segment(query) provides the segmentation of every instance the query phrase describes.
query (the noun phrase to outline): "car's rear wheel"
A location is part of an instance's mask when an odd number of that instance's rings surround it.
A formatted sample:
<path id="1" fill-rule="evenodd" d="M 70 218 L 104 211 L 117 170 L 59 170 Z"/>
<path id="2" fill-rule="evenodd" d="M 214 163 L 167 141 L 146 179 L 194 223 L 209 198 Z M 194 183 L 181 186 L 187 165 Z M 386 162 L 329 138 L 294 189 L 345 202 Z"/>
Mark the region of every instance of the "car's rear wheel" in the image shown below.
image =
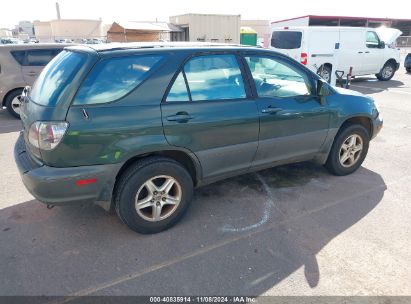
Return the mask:
<path id="1" fill-rule="evenodd" d="M 381 73 L 376 74 L 377 79 L 382 81 L 386 81 L 390 80 L 394 76 L 396 69 L 396 68 L 395 64 L 391 62 L 387 62 L 383 67 L 380 72 Z"/>
<path id="2" fill-rule="evenodd" d="M 409 73 L 411 73 L 411 68 L 406 68 L 406 71 Z"/>
<path id="3" fill-rule="evenodd" d="M 20 119 L 20 107 L 21 103 L 19 99 L 22 93 L 22 90 L 15 90 L 8 94 L 7 98 L 6 96 L 5 104 L 7 109 L 10 114 L 14 117 L 18 119 Z"/>
<path id="4" fill-rule="evenodd" d="M 159 232 L 169 228 L 176 224 L 182 217 L 187 209 L 191 201 L 193 192 L 193 182 L 191 177 L 185 168 L 174 160 L 162 157 L 151 157 L 137 162 L 125 171 L 120 178 L 116 187 L 115 200 L 116 211 L 121 220 L 130 228 L 137 232 L 146 234 Z"/>
<path id="5" fill-rule="evenodd" d="M 332 174 L 341 176 L 351 174 L 359 168 L 367 155 L 369 144 L 369 135 L 366 129 L 360 125 L 349 125 L 340 130 L 335 139 L 326 163 L 325 166 Z"/>

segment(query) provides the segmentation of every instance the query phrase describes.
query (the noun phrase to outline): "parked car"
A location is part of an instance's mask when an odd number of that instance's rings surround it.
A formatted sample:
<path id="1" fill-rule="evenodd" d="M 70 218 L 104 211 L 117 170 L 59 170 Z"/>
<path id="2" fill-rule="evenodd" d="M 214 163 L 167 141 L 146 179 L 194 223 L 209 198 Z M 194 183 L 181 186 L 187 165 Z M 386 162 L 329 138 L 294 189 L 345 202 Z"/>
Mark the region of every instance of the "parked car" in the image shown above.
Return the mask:
<path id="1" fill-rule="evenodd" d="M 19 98 L 24 87 L 28 85 L 32 85 L 46 64 L 63 49 L 67 45 L 57 44 L 10 44 L 8 45 L 0 46 L 0 100 L 2 107 L 6 107 L 10 114 L 17 118 L 20 118 L 20 103 Z"/>
<path id="2" fill-rule="evenodd" d="M 382 126 L 382 120 L 372 98 L 353 91 L 332 87 L 304 66 L 283 54 L 261 48 L 212 45 L 159 43 L 155 44 L 114 44 L 68 47 L 48 64 L 31 90 L 23 98 L 21 114 L 24 129 L 15 146 L 15 159 L 25 186 L 38 200 L 51 205 L 74 204 L 80 202 L 95 202 L 108 210 L 114 209 L 125 224 L 135 231 L 143 233 L 155 233 L 171 227 L 183 216 L 192 198 L 193 189 L 225 178 L 288 163 L 313 160 L 324 165 L 334 175 L 348 175 L 360 167 L 367 154 L 370 140 L 376 136 Z"/>
<path id="3" fill-rule="evenodd" d="M 390 28 L 384 29 L 376 29 L 356 27 L 333 27 L 309 26 L 307 27 L 295 27 L 273 28 L 271 40 L 271 48 L 277 51 L 287 55 L 299 61 L 313 71 L 317 73 L 326 81 L 330 82 L 334 70 L 344 71 L 346 76 L 349 72 L 351 67 L 353 67 L 352 76 L 357 76 L 373 74 L 380 80 L 386 81 L 391 79 L 399 68 L 400 56 L 399 50 L 393 47 L 393 43 L 400 36 L 402 32 L 398 30 Z M 384 41 L 379 37 L 384 37 Z"/>
<path id="4" fill-rule="evenodd" d="M 411 53 L 409 53 L 406 57 L 404 62 L 404 66 L 407 72 L 410 73 L 411 73 Z"/>

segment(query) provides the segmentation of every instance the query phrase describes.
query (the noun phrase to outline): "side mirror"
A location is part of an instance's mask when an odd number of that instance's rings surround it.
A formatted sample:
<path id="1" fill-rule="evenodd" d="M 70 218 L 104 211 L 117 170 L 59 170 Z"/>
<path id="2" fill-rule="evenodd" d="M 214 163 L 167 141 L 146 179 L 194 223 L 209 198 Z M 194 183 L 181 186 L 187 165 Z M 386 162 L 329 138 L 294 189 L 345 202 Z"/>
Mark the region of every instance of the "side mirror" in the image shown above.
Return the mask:
<path id="1" fill-rule="evenodd" d="M 316 93 L 319 99 L 320 99 L 320 104 L 325 106 L 326 102 L 325 98 L 328 94 L 328 90 L 327 88 L 328 84 L 322 79 L 318 79 L 317 82 L 316 89 Z"/>
<path id="2" fill-rule="evenodd" d="M 385 42 L 384 41 L 380 41 L 378 46 L 380 49 L 384 49 L 385 47 Z"/>

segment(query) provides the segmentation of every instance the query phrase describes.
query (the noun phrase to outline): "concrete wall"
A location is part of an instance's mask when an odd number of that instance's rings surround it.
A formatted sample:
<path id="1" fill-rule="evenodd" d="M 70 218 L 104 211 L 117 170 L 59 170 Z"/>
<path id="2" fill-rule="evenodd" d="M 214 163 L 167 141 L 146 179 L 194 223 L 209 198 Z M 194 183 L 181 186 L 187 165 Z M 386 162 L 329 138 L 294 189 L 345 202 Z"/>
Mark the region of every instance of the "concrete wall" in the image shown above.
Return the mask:
<path id="1" fill-rule="evenodd" d="M 257 33 L 257 37 L 260 38 L 264 38 L 264 36 L 271 33 L 271 29 L 270 22 L 269 20 L 241 20 L 241 26 L 249 27 L 256 31 Z"/>
<path id="2" fill-rule="evenodd" d="M 174 16 L 170 17 L 170 22 L 178 25 L 184 28 L 188 26 L 189 34 L 189 41 L 197 42 L 200 41 L 226 43 L 231 43 L 240 44 L 240 15 L 222 15 L 200 14 L 187 14 L 185 15 Z"/>
<path id="3" fill-rule="evenodd" d="M 36 38 L 41 42 L 48 42 L 53 41 L 56 39 L 73 39 L 73 40 L 86 38 L 103 38 L 106 36 L 106 32 L 104 32 L 104 26 L 101 20 L 93 20 L 71 19 L 63 19 L 59 20 L 52 20 L 47 22 L 35 21 L 34 23 L 34 27 Z"/>
<path id="4" fill-rule="evenodd" d="M 241 26 L 249 27 L 253 29 L 257 32 L 257 45 L 267 47 L 269 46 L 269 42 L 271 35 L 271 28 L 270 21 L 268 20 L 241 20 Z"/>
<path id="5" fill-rule="evenodd" d="M 48 22 L 38 21 L 34 21 L 34 30 L 36 38 L 39 42 L 52 42 L 54 41 L 52 32 L 51 23 L 47 21 Z"/>
<path id="6" fill-rule="evenodd" d="M 11 30 L 7 29 L 0 29 L 0 38 L 11 38 L 13 37 L 12 32 Z"/>

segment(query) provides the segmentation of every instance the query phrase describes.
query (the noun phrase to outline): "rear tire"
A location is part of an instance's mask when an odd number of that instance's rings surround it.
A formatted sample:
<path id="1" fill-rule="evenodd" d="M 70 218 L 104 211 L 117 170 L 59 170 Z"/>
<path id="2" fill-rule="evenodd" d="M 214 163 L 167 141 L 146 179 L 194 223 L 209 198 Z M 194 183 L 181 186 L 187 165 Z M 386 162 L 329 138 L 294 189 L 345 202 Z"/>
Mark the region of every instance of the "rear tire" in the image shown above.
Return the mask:
<path id="1" fill-rule="evenodd" d="M 184 167 L 174 160 L 162 157 L 151 157 L 139 161 L 134 164 L 123 173 L 120 178 L 116 187 L 115 196 L 115 208 L 118 215 L 123 222 L 131 229 L 139 233 L 146 234 L 157 233 L 167 229 L 174 225 L 181 219 L 188 208 L 192 198 L 193 192 L 193 181 L 190 175 Z"/>
<path id="2" fill-rule="evenodd" d="M 411 73 L 411 68 L 406 68 L 406 71 L 409 73 Z"/>
<path id="3" fill-rule="evenodd" d="M 18 119 L 20 119 L 20 102 L 18 99 L 19 96 L 21 96 L 23 90 L 21 89 L 17 90 L 15 90 L 8 94 L 7 98 L 6 96 L 5 104 L 8 111 L 12 116 Z"/>
<path id="4" fill-rule="evenodd" d="M 340 130 L 334 140 L 334 142 L 325 165 L 326 169 L 331 173 L 338 176 L 342 176 L 350 174 L 356 171 L 362 164 L 368 152 L 370 136 L 367 130 L 361 125 L 356 124 L 354 125 L 349 125 Z"/>
<path id="5" fill-rule="evenodd" d="M 381 81 L 386 81 L 390 80 L 394 76 L 396 71 L 396 67 L 394 63 L 390 62 L 387 62 L 383 67 L 380 72 L 381 73 L 376 74 L 377 79 Z"/>

